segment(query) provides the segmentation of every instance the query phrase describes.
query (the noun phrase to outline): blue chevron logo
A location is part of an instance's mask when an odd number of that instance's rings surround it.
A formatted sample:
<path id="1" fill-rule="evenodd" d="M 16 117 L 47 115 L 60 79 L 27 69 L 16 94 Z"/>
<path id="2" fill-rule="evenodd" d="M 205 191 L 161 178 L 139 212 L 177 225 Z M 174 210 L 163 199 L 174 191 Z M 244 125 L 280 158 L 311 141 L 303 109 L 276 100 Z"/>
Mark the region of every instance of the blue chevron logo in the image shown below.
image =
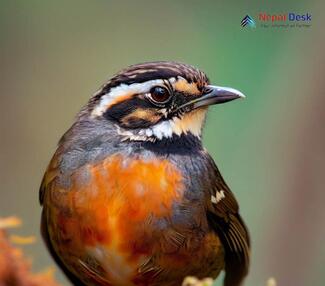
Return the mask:
<path id="1" fill-rule="evenodd" d="M 254 20 L 251 16 L 247 15 L 241 20 L 241 25 L 242 27 L 246 27 L 255 28 L 256 26 L 256 24 Z"/>

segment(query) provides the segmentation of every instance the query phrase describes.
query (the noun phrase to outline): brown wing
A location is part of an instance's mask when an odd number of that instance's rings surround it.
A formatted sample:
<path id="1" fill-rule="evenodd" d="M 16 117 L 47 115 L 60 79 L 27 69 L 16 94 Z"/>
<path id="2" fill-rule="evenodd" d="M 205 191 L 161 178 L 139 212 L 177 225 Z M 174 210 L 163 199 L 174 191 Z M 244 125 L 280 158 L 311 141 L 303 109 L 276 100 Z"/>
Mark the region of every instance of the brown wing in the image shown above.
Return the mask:
<path id="1" fill-rule="evenodd" d="M 248 273 L 250 253 L 250 241 L 248 231 L 241 217 L 238 212 L 239 208 L 235 198 L 223 179 L 218 169 L 211 158 L 211 162 L 215 171 L 214 172 L 215 182 L 214 187 L 210 192 L 211 197 L 209 201 L 207 213 L 208 220 L 211 226 L 219 236 L 225 249 L 225 270 L 226 274 L 224 282 L 224 286 L 240 286 L 244 278 Z"/>

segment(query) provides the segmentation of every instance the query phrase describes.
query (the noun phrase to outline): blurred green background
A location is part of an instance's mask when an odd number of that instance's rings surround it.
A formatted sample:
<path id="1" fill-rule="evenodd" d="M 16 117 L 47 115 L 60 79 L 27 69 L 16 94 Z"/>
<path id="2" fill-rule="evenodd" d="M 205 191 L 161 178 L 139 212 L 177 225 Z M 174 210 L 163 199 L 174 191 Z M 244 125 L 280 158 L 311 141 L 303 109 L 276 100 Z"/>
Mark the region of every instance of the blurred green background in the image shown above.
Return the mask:
<path id="1" fill-rule="evenodd" d="M 155 60 L 175 60 L 195 65 L 207 73 L 214 84 L 238 88 L 247 95 L 247 99 L 211 108 L 204 134 L 205 145 L 214 158 L 241 205 L 241 212 L 249 227 L 252 239 L 252 266 L 245 285 L 264 285 L 268 277 L 275 277 L 279 285 L 325 285 L 325 224 L 324 163 L 325 83 L 324 78 L 325 64 L 324 1 L 216 1 L 32 1 L 0 1 L 0 96 L 1 100 L 0 111 L 0 177 L 1 181 L 0 216 L 17 215 L 23 219 L 25 225 L 15 232 L 25 235 L 37 234 L 38 242 L 25 248 L 37 271 L 54 264 L 39 236 L 40 207 L 38 203 L 38 189 L 44 170 L 54 151 L 59 138 L 72 123 L 74 116 L 95 90 L 118 70 L 134 63 Z M 257 24 L 257 29 L 241 28 L 240 21 L 248 13 L 256 19 L 259 12 L 276 13 L 298 12 L 312 14 L 312 26 L 308 28 L 262 28 Z M 58 269 L 55 273 L 64 285 L 69 285 Z M 220 278 L 215 285 L 222 285 Z"/>

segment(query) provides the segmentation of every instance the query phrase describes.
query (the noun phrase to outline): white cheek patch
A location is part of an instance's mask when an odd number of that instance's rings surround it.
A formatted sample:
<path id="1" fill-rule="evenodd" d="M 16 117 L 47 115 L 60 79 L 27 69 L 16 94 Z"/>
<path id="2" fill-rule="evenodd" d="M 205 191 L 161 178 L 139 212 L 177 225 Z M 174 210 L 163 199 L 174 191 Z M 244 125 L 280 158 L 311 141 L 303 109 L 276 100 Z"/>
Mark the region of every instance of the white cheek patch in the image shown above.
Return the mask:
<path id="1" fill-rule="evenodd" d="M 164 121 L 155 125 L 151 128 L 153 136 L 160 140 L 165 137 L 166 138 L 172 137 L 173 133 L 172 121 L 170 120 L 166 121 Z"/>
<path id="2" fill-rule="evenodd" d="M 182 134 L 190 133 L 195 136 L 200 137 L 202 129 L 205 120 L 207 109 L 202 109 L 200 110 L 196 110 L 184 115 L 180 118 L 176 118 L 166 121 L 157 124 L 151 128 L 153 134 L 156 138 L 160 140 L 163 138 L 171 138 L 174 134 L 179 136 Z"/>
<path id="3" fill-rule="evenodd" d="M 118 134 L 124 137 L 123 141 L 124 140 L 139 141 L 151 141 L 160 140 L 164 138 L 168 138 L 172 137 L 173 133 L 173 129 L 172 127 L 171 120 L 167 121 L 164 121 L 157 124 L 152 127 L 144 129 L 137 130 L 135 131 L 127 130 L 123 130 L 118 126 L 116 126 Z"/>
<path id="4" fill-rule="evenodd" d="M 176 118 L 164 121 L 161 122 L 151 127 L 145 129 L 135 130 L 124 130 L 117 126 L 116 125 L 118 133 L 124 137 L 124 140 L 141 141 L 153 141 L 160 140 L 164 138 L 170 138 L 174 135 L 179 135 L 190 133 L 195 136 L 199 138 L 201 137 L 201 132 L 205 119 L 206 113 L 206 109 L 201 109 L 189 114 L 185 114 L 182 118 Z"/>
<path id="5" fill-rule="evenodd" d="M 102 96 L 99 103 L 94 109 L 92 112 L 92 116 L 101 116 L 106 110 L 109 105 L 114 101 L 120 97 L 124 96 L 128 94 L 136 94 L 145 93 L 149 92 L 152 87 L 156 85 L 161 85 L 163 84 L 163 80 L 159 79 L 155 80 L 151 80 L 143 83 L 136 83 L 128 85 L 126 84 L 122 84 L 118 86 L 113 88 L 106 94 Z"/>

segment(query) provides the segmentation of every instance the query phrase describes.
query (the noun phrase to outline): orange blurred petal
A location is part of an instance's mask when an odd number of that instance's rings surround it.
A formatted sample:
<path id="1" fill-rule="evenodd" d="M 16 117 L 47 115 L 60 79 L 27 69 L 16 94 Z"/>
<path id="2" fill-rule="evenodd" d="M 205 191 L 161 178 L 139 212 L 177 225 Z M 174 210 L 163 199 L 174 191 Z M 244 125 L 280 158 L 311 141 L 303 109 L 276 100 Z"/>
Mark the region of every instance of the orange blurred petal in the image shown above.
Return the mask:
<path id="1" fill-rule="evenodd" d="M 21 221 L 18 217 L 12 216 L 10 217 L 4 218 L 0 218 L 0 229 L 3 229 L 16 227 L 20 226 L 22 222 Z"/>
<path id="2" fill-rule="evenodd" d="M 36 241 L 36 237 L 34 236 L 22 236 L 14 235 L 10 235 L 10 240 L 12 243 L 19 244 L 23 245 L 30 244 L 34 243 Z"/>

